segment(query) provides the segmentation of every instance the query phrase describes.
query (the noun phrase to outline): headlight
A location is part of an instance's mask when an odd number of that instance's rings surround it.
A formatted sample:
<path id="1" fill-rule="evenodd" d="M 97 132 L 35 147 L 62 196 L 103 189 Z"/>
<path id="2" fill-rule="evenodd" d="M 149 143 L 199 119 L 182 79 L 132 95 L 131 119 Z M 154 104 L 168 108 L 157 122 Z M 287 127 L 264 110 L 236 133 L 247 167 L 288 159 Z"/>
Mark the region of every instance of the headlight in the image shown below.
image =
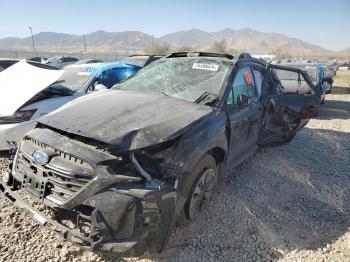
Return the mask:
<path id="1" fill-rule="evenodd" d="M 34 109 L 32 110 L 16 111 L 13 115 L 9 116 L 0 117 L 0 124 L 12 124 L 27 121 L 31 119 L 31 118 L 37 110 L 38 109 Z"/>

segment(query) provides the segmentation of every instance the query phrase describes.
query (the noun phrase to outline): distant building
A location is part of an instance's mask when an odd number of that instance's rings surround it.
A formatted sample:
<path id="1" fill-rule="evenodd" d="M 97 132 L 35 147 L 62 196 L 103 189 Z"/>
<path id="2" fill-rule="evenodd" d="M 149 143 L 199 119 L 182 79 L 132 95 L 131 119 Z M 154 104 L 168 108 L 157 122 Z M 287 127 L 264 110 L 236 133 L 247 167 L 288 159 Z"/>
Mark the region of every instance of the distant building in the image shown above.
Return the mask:
<path id="1" fill-rule="evenodd" d="M 266 60 L 272 60 L 276 59 L 276 55 L 252 55 L 252 57 L 256 58 L 260 58 Z"/>

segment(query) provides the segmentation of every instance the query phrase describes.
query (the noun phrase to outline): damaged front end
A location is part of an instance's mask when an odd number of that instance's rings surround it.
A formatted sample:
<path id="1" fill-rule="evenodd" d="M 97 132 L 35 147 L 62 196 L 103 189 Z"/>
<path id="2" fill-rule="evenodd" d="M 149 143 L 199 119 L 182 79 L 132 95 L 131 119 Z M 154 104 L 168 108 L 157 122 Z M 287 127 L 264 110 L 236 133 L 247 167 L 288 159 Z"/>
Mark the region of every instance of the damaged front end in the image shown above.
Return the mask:
<path id="1" fill-rule="evenodd" d="M 85 141 L 82 137 L 70 136 L 66 133 L 60 133 L 48 128 L 37 128 L 26 136 L 20 145 L 11 168 L 3 176 L 0 189 L 5 196 L 17 206 L 27 210 L 37 220 L 43 224 L 47 222 L 55 226 L 56 230 L 62 233 L 64 238 L 79 245 L 84 249 L 108 253 L 116 253 L 122 256 L 133 256 L 142 254 L 148 248 L 160 250 L 164 244 L 168 234 L 175 221 L 177 204 L 177 185 L 182 173 L 180 164 L 175 164 L 169 161 L 176 140 L 170 141 L 147 148 L 116 154 L 93 141 Z M 49 209 L 47 213 L 38 212 L 37 204 L 43 204 Z M 29 201 L 23 200 L 29 197 Z"/>

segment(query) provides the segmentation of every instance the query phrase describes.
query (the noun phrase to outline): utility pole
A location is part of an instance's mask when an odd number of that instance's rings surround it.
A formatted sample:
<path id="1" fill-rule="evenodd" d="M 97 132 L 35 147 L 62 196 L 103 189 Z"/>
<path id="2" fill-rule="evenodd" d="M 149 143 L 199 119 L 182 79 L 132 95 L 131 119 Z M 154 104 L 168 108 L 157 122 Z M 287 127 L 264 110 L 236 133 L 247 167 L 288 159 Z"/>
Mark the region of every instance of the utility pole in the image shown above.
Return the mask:
<path id="1" fill-rule="evenodd" d="M 115 61 L 118 61 L 118 48 L 117 39 L 115 39 Z"/>
<path id="2" fill-rule="evenodd" d="M 154 37 L 152 33 L 152 43 L 151 41 L 152 51 L 154 47 Z"/>
<path id="3" fill-rule="evenodd" d="M 32 28 L 30 25 L 29 28 L 31 33 L 32 43 L 34 55 L 36 55 L 35 45 L 34 40 Z"/>
<path id="4" fill-rule="evenodd" d="M 83 38 L 84 52 L 85 55 L 86 53 L 86 37 L 84 34 Z"/>

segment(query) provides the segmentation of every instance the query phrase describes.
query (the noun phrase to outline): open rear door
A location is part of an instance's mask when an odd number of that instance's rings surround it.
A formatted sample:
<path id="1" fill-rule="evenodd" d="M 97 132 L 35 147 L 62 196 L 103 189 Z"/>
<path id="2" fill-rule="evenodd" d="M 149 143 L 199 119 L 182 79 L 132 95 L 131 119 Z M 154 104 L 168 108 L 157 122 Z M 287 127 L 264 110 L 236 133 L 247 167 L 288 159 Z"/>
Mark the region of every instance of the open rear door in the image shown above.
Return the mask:
<path id="1" fill-rule="evenodd" d="M 321 95 L 313 83 L 307 72 L 300 69 L 289 67 L 269 64 L 266 73 L 264 80 L 262 97 L 265 110 L 263 118 L 263 126 L 260 133 L 259 140 L 259 145 L 263 147 L 280 145 L 291 141 L 299 129 L 306 125 L 310 118 L 315 114 L 316 108 L 320 105 Z"/>

